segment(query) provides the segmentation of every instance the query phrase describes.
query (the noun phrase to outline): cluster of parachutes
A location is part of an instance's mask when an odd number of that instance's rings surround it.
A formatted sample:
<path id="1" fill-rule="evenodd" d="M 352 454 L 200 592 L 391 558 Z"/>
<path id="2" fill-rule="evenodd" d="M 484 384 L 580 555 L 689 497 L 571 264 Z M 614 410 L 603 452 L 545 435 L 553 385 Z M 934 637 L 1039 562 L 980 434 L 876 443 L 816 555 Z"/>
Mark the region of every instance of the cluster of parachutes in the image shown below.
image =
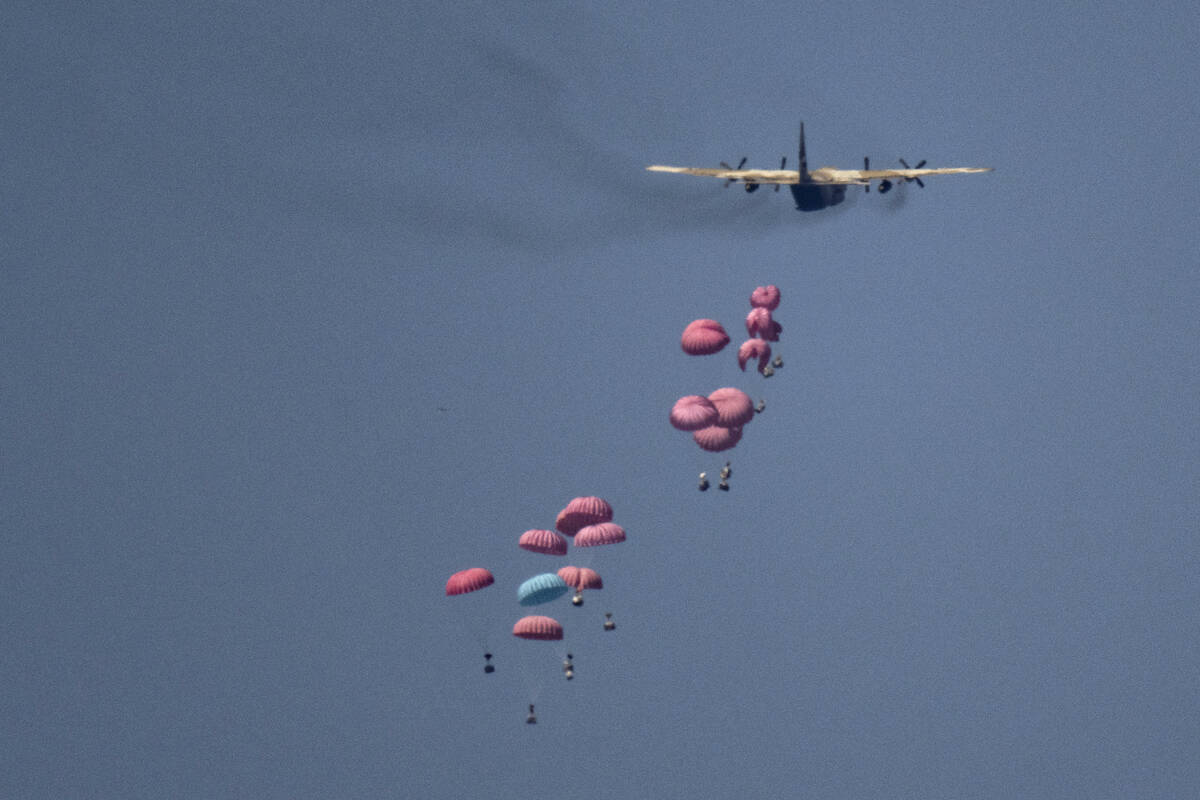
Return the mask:
<path id="1" fill-rule="evenodd" d="M 732 448 L 741 440 L 743 428 L 763 407 L 762 400 L 756 405 L 743 390 L 726 386 L 706 396 L 688 395 L 680 398 L 671 409 L 669 419 L 674 428 L 691 433 L 699 448 L 716 453 Z M 625 529 L 613 522 L 613 508 L 601 497 L 583 496 L 572 499 L 557 515 L 554 529 L 528 529 L 518 537 L 518 547 L 537 554 L 565 557 L 571 545 L 577 548 L 609 545 L 626 541 Z M 738 349 L 738 364 L 744 373 L 747 362 L 756 359 L 758 372 L 769 378 L 783 362 L 777 355 L 772 363 L 770 342 L 778 342 L 782 327 L 771 316 L 781 301 L 777 286 L 759 286 L 750 294 L 751 311 L 744 322 L 749 338 Z M 538 573 L 520 583 L 516 591 L 519 607 L 547 606 L 573 590 L 572 604 L 583 606 L 583 591 L 603 589 L 604 583 L 598 572 L 586 567 L 566 565 L 553 572 Z M 730 337 L 718 321 L 699 318 L 688 325 L 681 336 L 683 352 L 693 355 L 716 354 L 730 342 Z M 561 621 L 544 614 L 521 616 L 512 626 L 513 637 L 536 641 L 563 641 L 565 633 Z M 473 567 L 453 573 L 446 582 L 446 596 L 470 594 L 495 584 L 495 577 L 487 568 Z M 568 681 L 575 675 L 572 655 L 568 652 L 562 668 Z M 728 461 L 721 471 L 721 488 L 727 490 L 731 467 Z M 495 672 L 491 652 L 485 653 L 485 673 Z M 610 613 L 606 613 L 603 627 L 607 632 L 616 628 Z M 531 703 L 527 723 L 538 722 Z M 700 473 L 700 490 L 707 489 L 706 473 Z"/>
<path id="2" fill-rule="evenodd" d="M 767 364 L 771 357 L 771 348 L 768 342 L 778 342 L 782 329 L 779 323 L 772 318 L 772 313 L 779 305 L 781 298 L 780 290 L 774 285 L 758 287 L 749 295 L 752 308 L 745 321 L 745 325 L 749 339 L 739 347 L 738 358 L 739 367 L 744 371 L 747 361 L 755 357 L 758 362 L 758 371 L 768 378 L 773 374 L 773 369 Z"/>
<path id="3" fill-rule="evenodd" d="M 702 450 L 718 452 L 735 447 L 742 438 L 742 429 L 763 406 L 754 404 L 746 393 L 734 387 L 723 387 L 706 396 L 687 395 L 680 398 L 671 409 L 669 419 L 671 425 L 680 430 L 692 433 L 693 439 Z M 744 322 L 750 338 L 739 347 L 738 363 L 743 372 L 748 361 L 756 358 L 759 372 L 769 378 L 773 373 L 770 342 L 778 342 L 782 327 L 771 316 L 780 303 L 780 291 L 775 285 L 757 287 L 750 295 L 751 311 Z M 684 352 L 693 355 L 708 355 L 717 353 L 729 343 L 730 337 L 718 321 L 698 318 L 686 326 L 681 337 L 681 346 Z M 782 366 L 782 360 L 776 356 L 774 366 Z"/>
<path id="4" fill-rule="evenodd" d="M 602 498 L 591 496 L 575 497 L 556 516 L 555 530 L 529 529 L 518 538 L 518 547 L 531 552 L 555 556 L 566 556 L 569 541 L 576 547 L 592 547 L 615 544 L 626 540 L 625 529 L 613 522 L 612 506 Z M 603 582 L 599 574 L 590 568 L 568 565 L 551 572 L 537 574 L 522 582 L 517 589 L 518 606 L 526 607 L 549 604 L 573 589 L 572 604 L 583 606 L 583 591 L 603 589 Z M 564 626 L 552 616 L 530 615 L 519 618 L 512 627 L 512 635 L 527 640 L 559 641 L 564 639 Z M 487 568 L 473 567 L 452 574 L 446 584 L 446 596 L 459 595 L 477 591 L 495 583 L 494 575 Z M 606 631 L 616 629 L 610 614 L 606 614 L 603 626 Z M 486 652 L 485 672 L 492 673 L 491 654 Z M 566 671 L 569 680 L 575 672 L 571 669 Z"/>
<path id="5" fill-rule="evenodd" d="M 751 311 L 746 318 L 745 325 L 749 338 L 739 348 L 737 358 L 739 366 L 744 372 L 747 363 L 754 358 L 758 361 L 758 371 L 768 378 L 773 372 L 768 363 L 772 357 L 769 342 L 777 342 L 782 331 L 780 324 L 772 318 L 772 313 L 779 305 L 781 297 L 780 290 L 774 285 L 757 287 L 750 295 Z M 681 337 L 681 348 L 690 355 L 710 355 L 721 351 L 731 340 L 721 323 L 711 319 L 697 319 L 686 326 Z"/>
<path id="6" fill-rule="evenodd" d="M 694 440 L 701 449 L 712 452 L 720 452 L 734 447 L 742 437 L 743 426 L 751 420 L 755 413 L 755 407 L 748 394 L 734 387 L 724 387 L 713 392 L 706 397 L 698 395 L 687 395 L 679 399 L 672 408 L 669 417 L 671 424 L 679 430 L 691 432 Z"/>

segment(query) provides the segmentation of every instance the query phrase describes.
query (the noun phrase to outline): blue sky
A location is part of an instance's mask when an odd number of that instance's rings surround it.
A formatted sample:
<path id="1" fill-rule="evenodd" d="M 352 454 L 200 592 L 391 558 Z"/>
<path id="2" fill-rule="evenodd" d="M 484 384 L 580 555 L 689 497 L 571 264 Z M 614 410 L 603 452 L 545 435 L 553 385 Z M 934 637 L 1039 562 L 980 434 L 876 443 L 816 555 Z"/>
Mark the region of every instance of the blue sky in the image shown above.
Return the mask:
<path id="1" fill-rule="evenodd" d="M 1195 212 L 1199 13 L 1190 4 L 962 7 L 928 2 L 823 6 L 370 4 L 242 4 L 196 7 L 13 4 L 0 37 L 4 81 L 0 297 L 0 500 L 4 702 L 0 781 L 4 796 L 498 797 L 1078 797 L 1185 796 L 1200 780 L 1196 691 L 1200 456 L 1200 243 Z M 560 563 L 515 547 L 522 530 L 549 526 L 568 499 L 589 493 L 609 499 L 629 541 L 566 560 L 598 568 L 606 585 L 581 608 L 555 603 L 566 646 L 513 640 L 518 582 Z M 993 174 L 938 178 L 882 196 L 851 190 L 844 206 L 804 216 L 781 194 L 644 171 L 644 165 L 791 162 L 803 118 L 811 164 L 995 166 Z M 676 397 L 736 385 L 767 402 L 734 452 L 731 492 L 696 492 L 695 473 L 721 467 L 665 421 Z M 697 316 L 720 319 L 738 342 L 752 288 L 779 285 L 784 367 L 770 380 L 737 371 L 732 353 L 689 359 L 677 346 L 681 328 Z M 492 568 L 498 584 L 465 599 L 442 596 L 448 574 L 475 565 Z M 569 646 L 578 676 L 568 685 L 557 668 Z M 496 652 L 497 674 L 482 674 L 481 644 Z M 522 724 L 534 698 L 540 725 Z"/>

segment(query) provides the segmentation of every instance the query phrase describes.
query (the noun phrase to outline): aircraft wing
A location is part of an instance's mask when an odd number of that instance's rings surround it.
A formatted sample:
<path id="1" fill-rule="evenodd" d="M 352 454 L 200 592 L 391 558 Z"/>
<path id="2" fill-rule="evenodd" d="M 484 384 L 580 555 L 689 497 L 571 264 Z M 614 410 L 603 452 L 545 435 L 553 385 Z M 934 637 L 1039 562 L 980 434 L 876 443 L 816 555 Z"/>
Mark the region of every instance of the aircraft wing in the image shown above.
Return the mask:
<path id="1" fill-rule="evenodd" d="M 992 168 L 935 168 L 913 169 L 863 170 L 845 170 L 826 167 L 810 172 L 812 180 L 819 183 L 861 185 L 871 180 L 894 179 L 911 179 L 933 175 L 991 172 Z"/>
<path id="2" fill-rule="evenodd" d="M 750 184 L 799 184 L 799 175 L 798 171 L 782 170 L 734 170 L 715 168 L 701 168 L 652 165 L 645 168 L 649 171 L 665 172 L 717 178 L 744 182 Z"/>

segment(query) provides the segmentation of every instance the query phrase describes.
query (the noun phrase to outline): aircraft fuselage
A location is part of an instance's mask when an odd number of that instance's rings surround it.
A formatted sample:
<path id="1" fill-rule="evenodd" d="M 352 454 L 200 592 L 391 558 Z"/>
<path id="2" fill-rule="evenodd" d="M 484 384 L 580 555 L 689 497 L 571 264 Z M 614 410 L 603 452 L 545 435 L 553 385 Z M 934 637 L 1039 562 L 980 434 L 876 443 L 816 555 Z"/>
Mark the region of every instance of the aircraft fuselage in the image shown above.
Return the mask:
<path id="1" fill-rule="evenodd" d="M 846 185 L 824 185 L 816 183 L 798 183 L 788 185 L 799 211 L 815 211 L 842 203 L 845 199 Z"/>
<path id="2" fill-rule="evenodd" d="M 845 185 L 823 183 L 820 179 L 828 173 L 828 168 L 821 168 L 812 173 L 808 172 L 803 122 L 801 121 L 798 154 L 799 158 L 798 171 L 798 183 L 788 185 L 795 200 L 797 209 L 801 211 L 811 211 L 820 210 L 843 202 L 845 198 Z"/>

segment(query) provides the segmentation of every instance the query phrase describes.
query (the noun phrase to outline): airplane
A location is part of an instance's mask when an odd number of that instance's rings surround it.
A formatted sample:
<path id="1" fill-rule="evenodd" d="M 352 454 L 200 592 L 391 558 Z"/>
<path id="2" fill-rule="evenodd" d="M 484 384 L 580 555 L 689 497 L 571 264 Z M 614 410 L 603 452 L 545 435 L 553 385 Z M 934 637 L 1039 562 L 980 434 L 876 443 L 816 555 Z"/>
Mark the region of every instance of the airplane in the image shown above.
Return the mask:
<path id="1" fill-rule="evenodd" d="M 814 211 L 834 206 L 844 201 L 847 186 L 861 185 L 869 193 L 871 180 L 879 180 L 878 193 L 886 193 L 897 183 L 914 181 L 923 189 L 922 176 L 986 172 L 993 168 L 922 168 L 927 161 L 922 160 L 913 169 L 901 158 L 904 169 L 870 170 L 868 158 L 864 158 L 864 169 L 839 169 L 832 167 L 822 167 L 810 172 L 807 167 L 803 121 L 800 123 L 799 166 L 798 171 L 786 170 L 786 156 L 782 158 L 779 170 L 741 169 L 747 158 L 743 158 L 736 169 L 721 161 L 721 169 L 652 165 L 645 168 L 649 171 L 676 173 L 725 179 L 727 188 L 732 182 L 743 181 L 746 192 L 753 192 L 763 184 L 774 184 L 777 192 L 780 185 L 788 185 L 795 200 L 797 211 Z"/>

